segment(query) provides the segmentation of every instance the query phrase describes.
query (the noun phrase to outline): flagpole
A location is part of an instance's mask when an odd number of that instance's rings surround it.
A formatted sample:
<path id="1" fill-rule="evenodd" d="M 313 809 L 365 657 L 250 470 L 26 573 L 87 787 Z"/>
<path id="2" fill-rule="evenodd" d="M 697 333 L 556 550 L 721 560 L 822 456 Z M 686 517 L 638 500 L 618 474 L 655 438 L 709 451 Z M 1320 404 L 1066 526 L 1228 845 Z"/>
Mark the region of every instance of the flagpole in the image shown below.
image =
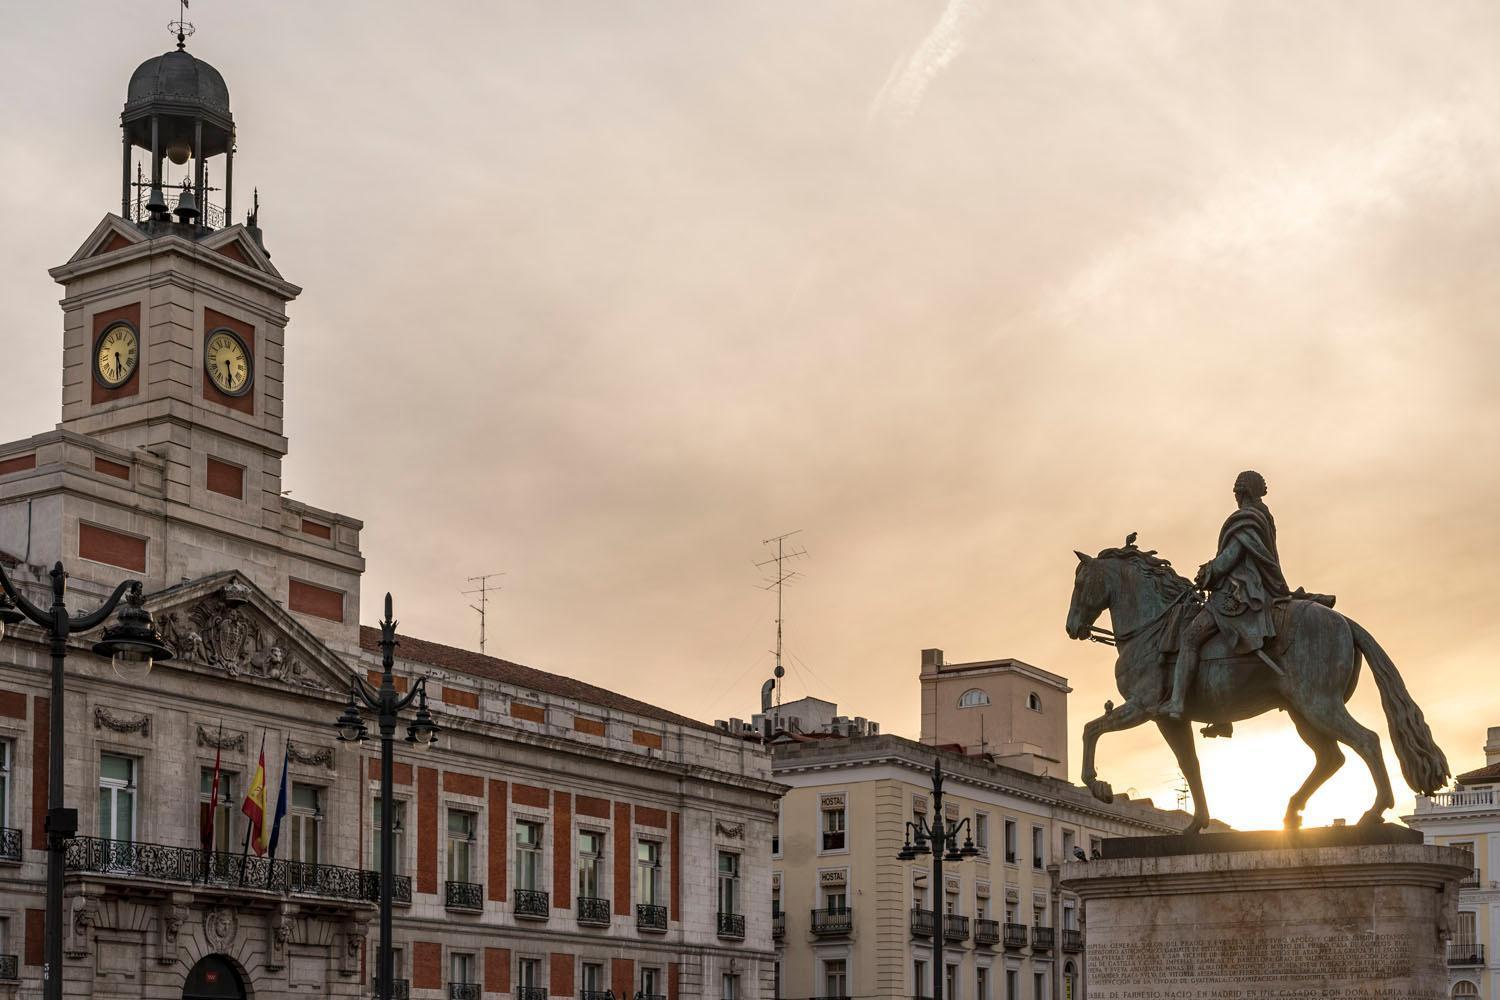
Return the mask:
<path id="1" fill-rule="evenodd" d="M 247 826 L 246 834 L 242 851 L 242 859 L 240 884 L 243 888 L 246 883 L 248 864 L 248 852 L 255 825 L 252 821 Z M 263 768 L 264 756 L 264 746 L 267 732 L 263 729 L 262 742 L 256 770 L 261 772 L 262 784 L 264 780 Z M 252 772 L 251 787 L 247 789 L 247 801 L 253 789 L 254 781 L 254 772 Z M 263 821 L 263 805 L 262 807 L 262 825 Z M 262 800 L 265 798 L 262 790 Z"/>
<path id="2" fill-rule="evenodd" d="M 216 745 L 216 754 L 214 770 L 211 781 L 211 793 L 206 830 L 206 837 L 202 837 L 203 859 L 202 869 L 204 884 L 208 883 L 214 855 L 213 846 L 220 777 L 222 746 L 223 722 L 221 717 Z"/>

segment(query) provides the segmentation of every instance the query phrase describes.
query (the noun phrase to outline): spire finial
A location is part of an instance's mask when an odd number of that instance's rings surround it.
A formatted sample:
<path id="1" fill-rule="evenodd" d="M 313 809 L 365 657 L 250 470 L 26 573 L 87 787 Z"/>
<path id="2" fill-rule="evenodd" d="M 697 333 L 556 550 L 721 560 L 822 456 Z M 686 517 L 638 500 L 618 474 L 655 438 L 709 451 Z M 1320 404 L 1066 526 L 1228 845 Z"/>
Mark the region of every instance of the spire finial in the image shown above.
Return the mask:
<path id="1" fill-rule="evenodd" d="M 187 37 L 193 35 L 195 30 L 194 25 L 186 20 L 185 13 L 190 5 L 190 0 L 179 0 L 179 18 L 168 25 L 169 31 L 175 34 L 177 41 L 177 47 L 179 51 L 185 50 L 185 42 Z"/>

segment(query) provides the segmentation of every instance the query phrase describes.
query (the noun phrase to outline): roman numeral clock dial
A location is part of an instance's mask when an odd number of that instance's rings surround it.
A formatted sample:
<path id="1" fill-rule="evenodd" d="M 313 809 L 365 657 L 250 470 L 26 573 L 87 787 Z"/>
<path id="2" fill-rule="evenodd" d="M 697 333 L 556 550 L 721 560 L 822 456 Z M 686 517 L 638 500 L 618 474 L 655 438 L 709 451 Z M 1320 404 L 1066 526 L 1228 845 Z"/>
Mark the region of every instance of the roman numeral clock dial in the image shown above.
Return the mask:
<path id="1" fill-rule="evenodd" d="M 243 396 L 251 387 L 253 374 L 250 355 L 243 341 L 233 332 L 221 329 L 209 334 L 205 353 L 205 370 L 213 385 L 221 392 L 229 396 Z"/>
<path id="2" fill-rule="evenodd" d="M 95 378 L 106 388 L 115 389 L 124 385 L 134 375 L 139 359 L 139 348 L 137 332 L 129 323 L 120 322 L 107 327 L 97 341 L 95 365 Z"/>

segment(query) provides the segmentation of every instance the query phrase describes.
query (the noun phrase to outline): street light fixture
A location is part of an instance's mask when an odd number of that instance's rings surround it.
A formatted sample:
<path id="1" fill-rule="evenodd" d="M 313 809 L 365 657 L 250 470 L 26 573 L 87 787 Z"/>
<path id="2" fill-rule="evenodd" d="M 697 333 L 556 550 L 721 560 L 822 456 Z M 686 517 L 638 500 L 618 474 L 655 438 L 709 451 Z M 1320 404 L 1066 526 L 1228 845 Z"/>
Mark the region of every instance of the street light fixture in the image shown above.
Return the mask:
<path id="1" fill-rule="evenodd" d="M 173 651 L 165 645 L 144 605 L 143 585 L 138 579 L 122 582 L 101 606 L 87 615 L 71 615 L 65 603 L 67 574 L 59 561 L 50 572 L 53 601 L 45 610 L 18 592 L 0 565 L 0 639 L 4 636 L 5 626 L 18 624 L 28 619 L 46 632 L 51 651 L 51 677 L 48 730 L 49 738 L 48 805 L 44 826 L 47 839 L 47 877 L 44 937 L 43 1000 L 62 1000 L 62 905 L 65 844 L 77 833 L 77 810 L 64 808 L 64 670 L 70 635 L 90 631 L 104 624 L 123 599 L 126 603 L 116 624 L 107 627 L 93 650 L 97 655 L 110 658 L 115 673 L 123 680 L 142 680 L 156 663 L 172 659 Z"/>
<path id="2" fill-rule="evenodd" d="M 397 622 L 393 619 L 393 602 L 389 592 L 385 598 L 385 617 L 381 623 L 382 677 L 377 689 L 356 674 L 352 676 L 349 699 L 342 714 L 334 724 L 340 742 L 361 743 L 370 736 L 360 711 L 361 704 L 375 714 L 381 746 L 381 818 L 380 831 L 379 942 L 377 958 L 376 995 L 380 1000 L 392 1000 L 394 961 L 391 938 L 392 925 L 394 829 L 393 788 L 393 745 L 400 712 L 416 701 L 417 709 L 405 741 L 421 750 L 436 743 L 438 728 L 427 707 L 426 676 L 417 679 L 409 692 L 402 696 L 395 689 L 393 672 Z"/>

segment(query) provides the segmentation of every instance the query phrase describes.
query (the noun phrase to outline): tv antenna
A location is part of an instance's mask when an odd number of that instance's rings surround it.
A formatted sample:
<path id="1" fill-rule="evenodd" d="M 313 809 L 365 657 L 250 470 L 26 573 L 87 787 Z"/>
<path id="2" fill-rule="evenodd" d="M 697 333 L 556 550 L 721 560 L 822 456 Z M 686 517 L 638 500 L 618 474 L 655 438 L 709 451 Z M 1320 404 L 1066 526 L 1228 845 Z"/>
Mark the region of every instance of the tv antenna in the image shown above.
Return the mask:
<path id="1" fill-rule="evenodd" d="M 467 582 L 480 584 L 477 588 L 461 592 L 465 595 L 478 595 L 478 603 L 469 606 L 479 614 L 480 624 L 480 653 L 484 655 L 487 637 L 486 633 L 488 594 L 493 591 L 498 591 L 502 589 L 498 584 L 492 584 L 488 582 L 493 578 L 506 575 L 503 571 L 466 578 Z"/>
<path id="2" fill-rule="evenodd" d="M 754 564 L 762 570 L 775 567 L 763 581 L 761 589 L 776 592 L 777 598 L 775 665 L 774 676 L 776 680 L 776 707 L 781 705 L 781 680 L 785 674 L 783 663 L 783 633 L 784 629 L 783 596 L 785 586 L 805 575 L 797 571 L 785 569 L 786 560 L 807 557 L 807 550 L 794 544 L 788 548 L 785 541 L 803 529 L 796 530 L 763 540 L 763 545 L 774 548 L 776 556 Z"/>
<path id="3" fill-rule="evenodd" d="M 186 20 L 186 11 L 190 5 L 190 0 L 179 0 L 179 19 L 169 22 L 168 31 L 176 36 L 178 50 L 185 49 L 186 38 L 195 33 L 194 25 Z"/>

